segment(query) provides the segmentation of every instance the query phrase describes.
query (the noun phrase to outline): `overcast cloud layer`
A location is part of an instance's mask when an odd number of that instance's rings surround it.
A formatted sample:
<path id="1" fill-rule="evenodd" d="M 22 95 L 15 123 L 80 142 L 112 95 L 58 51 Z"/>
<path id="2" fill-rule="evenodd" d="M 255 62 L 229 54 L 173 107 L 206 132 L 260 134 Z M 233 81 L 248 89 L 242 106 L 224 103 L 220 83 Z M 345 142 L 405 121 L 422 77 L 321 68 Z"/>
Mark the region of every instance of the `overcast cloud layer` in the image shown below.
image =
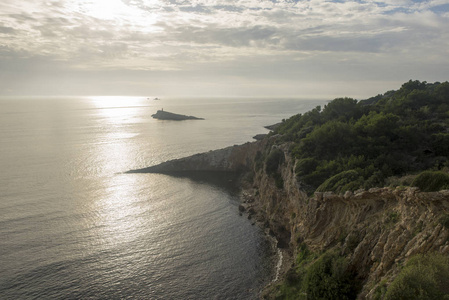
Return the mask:
<path id="1" fill-rule="evenodd" d="M 344 96 L 363 97 L 398 88 L 400 84 L 410 79 L 425 80 L 429 82 L 449 80 L 449 0 L 416 1 L 398 0 L 363 1 L 328 1 L 192 0 L 61 0 L 57 1 L 3 0 L 0 4 L 0 94 L 11 95 L 82 94 L 174 95 L 183 96 L 199 95 L 236 96 L 298 96 L 331 97 Z"/>

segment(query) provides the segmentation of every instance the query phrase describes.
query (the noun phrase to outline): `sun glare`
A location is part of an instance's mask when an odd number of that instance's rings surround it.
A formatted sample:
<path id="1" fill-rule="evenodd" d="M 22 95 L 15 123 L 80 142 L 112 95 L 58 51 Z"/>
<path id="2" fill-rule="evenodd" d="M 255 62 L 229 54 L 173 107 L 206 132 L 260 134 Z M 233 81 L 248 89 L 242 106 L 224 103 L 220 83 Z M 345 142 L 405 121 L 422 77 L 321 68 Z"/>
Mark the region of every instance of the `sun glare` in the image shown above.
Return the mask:
<path id="1" fill-rule="evenodd" d="M 108 20 L 125 17 L 140 18 L 141 12 L 138 8 L 127 5 L 120 0 L 94 0 L 86 2 L 86 13 L 91 16 L 96 18 Z"/>
<path id="2" fill-rule="evenodd" d="M 92 97 L 87 97 L 92 104 L 97 108 L 103 109 L 108 108 L 130 107 L 133 106 L 141 106 L 145 104 L 145 97 L 125 96 L 90 96 Z"/>
<path id="3" fill-rule="evenodd" d="M 136 30 L 139 30 L 145 32 L 155 32 L 161 29 L 156 26 L 152 26 L 161 18 L 158 8 L 157 1 L 149 3 L 145 2 L 145 7 L 157 8 L 153 10 L 142 9 L 133 2 L 127 3 L 121 0 L 79 0 L 76 2 L 69 5 L 74 9 L 74 10 L 87 16 L 106 21 L 111 21 L 115 24 L 131 26 Z"/>

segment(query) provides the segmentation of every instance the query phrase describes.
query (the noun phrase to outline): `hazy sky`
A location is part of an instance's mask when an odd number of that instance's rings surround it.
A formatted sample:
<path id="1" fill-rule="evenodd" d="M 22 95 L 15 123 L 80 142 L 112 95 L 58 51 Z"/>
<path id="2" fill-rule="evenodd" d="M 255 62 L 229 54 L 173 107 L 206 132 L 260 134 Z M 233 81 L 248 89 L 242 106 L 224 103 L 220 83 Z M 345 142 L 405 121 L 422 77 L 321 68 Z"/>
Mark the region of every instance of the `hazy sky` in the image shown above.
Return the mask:
<path id="1" fill-rule="evenodd" d="M 402 83 L 412 78 L 429 82 L 449 80 L 449 0 L 412 1 L 406 0 L 351 1 L 335 1 L 195 0 L 191 1 L 175 0 L 2 0 L 0 4 L 0 95 L 79 95 L 208 96 L 298 96 L 327 97 L 348 96 L 361 98 L 399 88 Z"/>

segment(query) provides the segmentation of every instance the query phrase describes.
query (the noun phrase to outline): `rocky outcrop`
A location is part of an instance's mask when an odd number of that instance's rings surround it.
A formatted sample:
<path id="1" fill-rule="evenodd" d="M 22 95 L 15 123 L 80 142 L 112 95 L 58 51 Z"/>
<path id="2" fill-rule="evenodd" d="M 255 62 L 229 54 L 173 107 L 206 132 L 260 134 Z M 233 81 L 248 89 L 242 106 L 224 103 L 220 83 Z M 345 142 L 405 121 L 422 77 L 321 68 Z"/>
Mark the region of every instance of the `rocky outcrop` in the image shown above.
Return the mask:
<path id="1" fill-rule="evenodd" d="M 186 120 L 205 120 L 202 118 L 198 118 L 193 116 L 189 116 L 173 113 L 161 110 L 159 110 L 156 112 L 157 113 L 152 115 L 153 118 L 161 120 L 173 120 L 177 121 Z"/>
<path id="2" fill-rule="evenodd" d="M 268 134 L 258 134 L 252 137 L 254 138 L 252 139 L 259 140 L 257 141 L 262 140 L 267 137 Z"/>
<path id="3" fill-rule="evenodd" d="M 221 149 L 198 154 L 183 158 L 172 160 L 153 166 L 141 169 L 128 171 L 128 173 L 161 173 L 166 174 L 201 171 L 208 172 L 233 172 L 238 173 L 249 169 L 256 151 L 266 144 L 262 141 L 257 143 L 247 143 L 242 145 L 229 147 Z"/>
<path id="4" fill-rule="evenodd" d="M 265 126 L 263 127 L 269 130 L 274 130 L 280 126 L 281 124 L 282 126 L 282 122 L 281 122 L 271 125 Z"/>

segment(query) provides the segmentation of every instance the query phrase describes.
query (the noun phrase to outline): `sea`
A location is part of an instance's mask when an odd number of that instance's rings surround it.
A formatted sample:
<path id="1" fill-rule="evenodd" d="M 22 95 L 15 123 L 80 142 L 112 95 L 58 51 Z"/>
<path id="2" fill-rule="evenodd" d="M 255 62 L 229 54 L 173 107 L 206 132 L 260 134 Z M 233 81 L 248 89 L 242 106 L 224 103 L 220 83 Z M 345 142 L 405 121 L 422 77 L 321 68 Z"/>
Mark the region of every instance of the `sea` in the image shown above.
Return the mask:
<path id="1" fill-rule="evenodd" d="M 128 170 L 143 168 L 169 160 L 252 141 L 253 135 L 269 132 L 263 126 L 274 124 L 294 114 L 303 113 L 326 102 L 320 100 L 268 98 L 164 98 L 109 96 L 102 97 L 0 97 L 0 299 L 257 299 L 261 288 L 274 278 L 275 255 L 264 231 L 239 214 L 239 194 L 237 189 L 224 182 L 154 174 L 126 174 Z M 151 117 L 158 109 L 203 118 L 206 120 L 162 121 Z"/>

